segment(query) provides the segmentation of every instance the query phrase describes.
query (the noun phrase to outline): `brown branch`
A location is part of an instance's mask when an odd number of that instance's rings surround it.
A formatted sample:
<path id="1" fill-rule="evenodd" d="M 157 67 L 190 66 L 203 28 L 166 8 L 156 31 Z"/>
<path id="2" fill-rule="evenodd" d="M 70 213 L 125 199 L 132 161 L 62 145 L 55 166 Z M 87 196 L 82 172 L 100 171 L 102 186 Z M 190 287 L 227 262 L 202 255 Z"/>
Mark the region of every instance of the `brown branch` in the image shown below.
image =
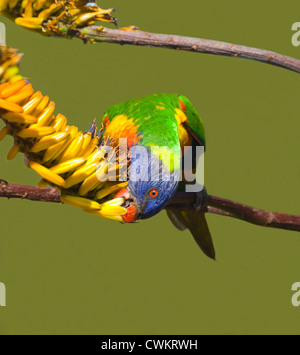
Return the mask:
<path id="1" fill-rule="evenodd" d="M 207 212 L 231 217 L 243 220 L 250 223 L 262 226 L 284 229 L 289 230 L 300 231 L 300 216 L 268 211 L 256 208 L 230 200 L 210 195 L 209 194 L 207 201 Z M 192 204 L 195 202 L 195 195 L 191 193 L 178 192 L 170 203 L 170 207 L 175 208 L 193 208 Z"/>
<path id="2" fill-rule="evenodd" d="M 267 211 L 248 206 L 240 203 L 214 196 L 208 195 L 206 212 L 240 219 L 256 225 L 283 229 L 288 230 L 300 231 L 300 216 L 286 214 Z M 1 180 L 0 187 L 0 197 L 24 199 L 35 201 L 50 202 L 61 202 L 58 190 L 54 188 L 45 188 L 41 189 L 37 187 L 13 184 L 9 184 Z M 178 192 L 168 206 L 169 208 L 191 209 L 195 200 L 195 194 L 193 193 Z"/>
<path id="3" fill-rule="evenodd" d="M 39 188 L 35 186 L 31 186 L 14 184 L 7 184 L 4 180 L 0 180 L 0 197 L 7 197 L 8 199 L 12 198 L 25 199 L 34 201 L 49 202 L 54 202 L 58 203 L 61 202 L 60 197 L 59 191 L 55 188 Z"/>
<path id="4" fill-rule="evenodd" d="M 188 51 L 240 58 L 257 61 L 281 67 L 295 72 L 300 73 L 300 60 L 285 56 L 272 51 L 217 41 L 205 39 L 163 34 L 157 34 L 135 30 L 129 31 L 105 28 L 100 28 L 96 26 L 89 26 L 77 31 L 76 36 L 86 41 L 114 43 L 122 45 L 127 44 L 132 45 L 157 47 Z"/>

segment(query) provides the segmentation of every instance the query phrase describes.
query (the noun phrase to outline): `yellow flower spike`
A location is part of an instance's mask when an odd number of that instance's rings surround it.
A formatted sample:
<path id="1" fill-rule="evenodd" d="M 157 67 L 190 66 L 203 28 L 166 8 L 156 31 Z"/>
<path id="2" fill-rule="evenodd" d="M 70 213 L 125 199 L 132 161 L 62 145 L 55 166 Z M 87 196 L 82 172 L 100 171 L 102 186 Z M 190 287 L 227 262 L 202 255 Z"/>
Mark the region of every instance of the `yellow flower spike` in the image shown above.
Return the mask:
<path id="1" fill-rule="evenodd" d="M 4 66 L 0 64 L 0 75 L 2 83 L 4 80 L 3 79 L 3 75 L 5 72 L 5 67 Z M 1 15 L 1 11 L 0 13 Z"/>
<path id="2" fill-rule="evenodd" d="M 54 127 L 57 131 L 58 132 L 64 131 L 66 127 L 67 123 L 67 119 L 64 117 L 61 122 L 57 127 Z"/>
<path id="3" fill-rule="evenodd" d="M 17 66 L 21 59 L 22 55 L 18 54 L 19 55 L 12 55 L 11 57 L 7 58 L 6 57 L 6 61 L 2 63 L 1 68 L 5 70 L 5 74 L 4 74 L 3 78 L 6 78 L 6 74 L 9 77 L 19 72 L 19 67 Z M 7 46 L 6 48 L 8 48 Z"/>
<path id="4" fill-rule="evenodd" d="M 42 96 L 37 97 L 39 96 L 33 98 L 22 107 L 23 108 L 23 112 L 27 114 L 31 114 L 37 106 L 41 101 L 42 100 Z"/>
<path id="5" fill-rule="evenodd" d="M 37 127 L 46 126 L 49 124 L 52 119 L 53 114 L 55 110 L 55 104 L 52 100 L 48 105 L 42 112 L 39 116 L 38 118 Z M 53 127 L 55 130 L 55 131 L 57 130 Z"/>
<path id="6" fill-rule="evenodd" d="M 69 132 L 69 135 L 65 141 L 59 143 L 52 146 L 48 148 L 44 155 L 43 159 L 43 163 L 44 162 L 52 160 L 56 160 L 58 157 L 62 156 L 61 155 L 70 144 L 74 138 L 74 132 L 77 132 L 71 127 L 67 126 L 66 130 L 65 131 Z M 77 127 L 74 127 L 73 125 L 73 127 L 77 129 Z"/>
<path id="7" fill-rule="evenodd" d="M 45 95 L 42 99 L 38 106 L 36 108 L 33 112 L 34 117 L 35 116 L 39 116 L 43 110 L 47 107 L 49 100 L 49 96 L 47 95 Z"/>
<path id="8" fill-rule="evenodd" d="M 25 18 L 21 17 L 19 17 L 15 19 L 15 22 L 16 24 L 29 29 L 42 29 L 42 26 L 41 26 L 43 19 L 38 18 L 34 17 L 29 17 Z"/>
<path id="9" fill-rule="evenodd" d="M 7 101 L 11 103 L 20 104 L 24 102 L 25 100 L 29 99 L 31 95 L 32 95 L 34 91 L 30 84 L 30 88 L 29 86 L 28 89 L 24 90 L 25 91 L 22 90 L 18 93 L 14 95 L 7 98 Z"/>
<path id="10" fill-rule="evenodd" d="M 97 167 L 96 168 L 94 171 L 94 173 L 99 166 L 101 164 L 98 162 L 94 162 L 90 163 L 88 160 L 87 158 L 87 160 L 83 167 L 80 168 L 80 170 L 84 170 L 90 167 L 91 166 Z"/>
<path id="11" fill-rule="evenodd" d="M 110 15 L 104 14 L 99 14 L 93 19 L 93 23 L 94 25 L 95 21 L 106 21 L 112 23 L 116 21 L 112 20 Z"/>
<path id="12" fill-rule="evenodd" d="M 30 152 L 38 153 L 39 152 L 43 150 L 47 149 L 52 146 L 56 144 L 65 140 L 69 135 L 69 133 L 67 132 L 62 132 L 60 133 L 55 133 L 51 135 L 46 136 L 42 138 L 36 143 L 34 144 L 30 150 Z"/>
<path id="13" fill-rule="evenodd" d="M 54 133 L 55 131 L 56 130 L 52 127 L 39 127 L 37 128 L 29 128 L 23 129 L 16 134 L 19 137 L 24 139 L 29 138 L 36 138 L 46 136 Z"/>
<path id="14" fill-rule="evenodd" d="M 55 117 L 54 116 L 54 120 L 51 122 L 51 126 L 53 127 L 58 124 L 59 120 L 60 122 L 59 115 L 61 114 L 59 114 Z M 56 130 L 57 132 L 57 129 Z"/>
<path id="15" fill-rule="evenodd" d="M 96 192 L 102 189 L 106 182 L 98 181 L 98 182 L 93 190 L 93 194 L 96 194 Z"/>
<path id="16" fill-rule="evenodd" d="M 98 14 L 97 12 L 87 12 L 89 13 L 84 13 L 78 16 L 78 18 L 74 21 L 74 25 L 77 26 L 81 26 L 94 19 Z"/>
<path id="17" fill-rule="evenodd" d="M 65 116 L 61 114 L 58 114 L 56 117 L 56 118 L 52 124 L 52 125 L 56 130 L 58 132 L 62 130 L 66 127 L 67 120 Z"/>
<path id="18" fill-rule="evenodd" d="M 105 151 L 101 149 L 99 150 L 97 146 L 95 150 L 95 151 L 90 154 L 87 158 L 87 164 L 91 164 L 100 162 L 104 157 L 105 155 Z M 82 155 L 85 156 L 85 154 Z"/>
<path id="19" fill-rule="evenodd" d="M 60 21 L 69 27 L 74 28 L 83 24 L 92 25 L 98 20 L 109 22 L 115 22 L 115 19 L 111 15 L 112 9 L 103 10 L 96 5 L 88 5 L 88 1 L 49 0 L 0 0 L 0 6 L 7 16 L 14 19 L 17 16 L 15 23 L 28 29 L 46 33 L 48 35 L 60 35 L 65 36 L 65 31 L 61 33 L 57 32 L 57 22 Z M 43 29 L 42 22 L 46 20 L 45 26 Z"/>
<path id="20" fill-rule="evenodd" d="M 11 160 L 14 159 L 17 154 L 20 150 L 20 148 L 18 144 L 14 144 L 12 148 L 10 150 L 7 155 L 7 160 Z"/>
<path id="21" fill-rule="evenodd" d="M 89 146 L 93 143 L 91 141 L 85 152 L 80 155 L 86 158 L 87 158 L 88 163 L 90 163 L 92 155 L 93 156 L 96 152 L 97 154 L 98 148 L 98 147 L 93 145 L 93 147 L 91 147 Z"/>
<path id="22" fill-rule="evenodd" d="M 69 188 L 83 181 L 89 176 L 95 172 L 97 168 L 97 164 L 93 164 L 93 165 L 86 166 L 76 170 L 71 176 L 66 179 L 66 183 L 65 188 Z"/>
<path id="23" fill-rule="evenodd" d="M 69 13 L 73 18 L 81 12 L 81 10 L 77 8 L 72 8 L 68 10 Z"/>
<path id="24" fill-rule="evenodd" d="M 37 184 L 39 188 L 44 188 L 48 186 L 49 184 L 49 182 L 47 180 L 43 179 L 42 179 L 37 183 L 39 184 Z"/>
<path id="25" fill-rule="evenodd" d="M 64 141 L 60 142 L 50 146 L 46 151 L 44 154 L 42 161 L 44 163 L 54 160 L 55 157 L 61 150 L 69 141 L 70 137 L 69 137 Z"/>
<path id="26" fill-rule="evenodd" d="M 33 116 L 22 113 L 15 113 L 9 112 L 8 113 L 4 113 L 1 117 L 7 121 L 11 123 L 15 123 L 28 124 L 33 124 L 37 122 L 37 118 Z"/>
<path id="27" fill-rule="evenodd" d="M 18 54 L 14 53 L 16 54 L 12 55 L 10 59 L 7 63 L 7 64 L 10 68 L 7 69 L 12 69 L 14 67 L 15 69 L 18 64 L 19 64 L 22 57 L 22 54 Z M 20 68 L 18 67 L 17 67 L 18 69 Z"/>
<path id="28" fill-rule="evenodd" d="M 6 100 L 0 99 L 0 108 L 4 109 L 8 111 L 19 113 L 23 112 L 23 108 L 20 106 L 14 103 L 9 102 Z"/>
<path id="29" fill-rule="evenodd" d="M 29 81 L 29 83 L 27 83 L 27 86 L 26 84 L 23 88 L 22 87 L 20 91 L 23 92 L 27 90 L 32 89 L 32 85 Z M 24 80 L 25 82 L 25 79 Z"/>
<path id="30" fill-rule="evenodd" d="M 45 167 L 33 161 L 29 161 L 29 167 L 33 169 L 34 170 L 46 180 L 58 186 L 62 186 L 62 188 L 65 184 L 65 180 L 57 174 L 51 171 Z"/>
<path id="31" fill-rule="evenodd" d="M 93 152 L 99 141 L 99 138 L 97 137 L 93 137 L 95 138 L 92 138 L 87 148 L 86 147 L 86 151 L 82 153 L 82 156 L 87 157 Z"/>
<path id="32" fill-rule="evenodd" d="M 52 135 L 50 135 L 41 139 L 40 142 L 51 140 L 56 141 L 54 142 L 58 143 L 66 139 L 70 134 L 71 133 L 67 130 L 65 131 L 61 131 Z"/>
<path id="33" fill-rule="evenodd" d="M 103 181 L 104 176 L 108 173 L 108 169 L 109 165 L 107 161 L 103 162 L 100 166 L 97 171 L 97 177 L 98 181 Z"/>
<path id="34" fill-rule="evenodd" d="M 62 195 L 61 198 L 62 202 L 63 202 L 72 206 L 87 210 L 99 210 L 101 209 L 101 205 L 95 201 L 88 199 L 71 195 Z"/>
<path id="35" fill-rule="evenodd" d="M 18 66 L 12 66 L 10 67 L 5 69 L 5 74 L 4 72 L 3 79 L 1 80 L 6 81 L 10 81 L 11 79 L 12 78 L 19 73 L 19 69 L 20 70 Z"/>
<path id="36" fill-rule="evenodd" d="M 108 216 L 121 215 L 125 215 L 127 212 L 126 208 L 119 206 L 113 206 L 108 204 L 106 205 L 102 204 L 101 213 L 102 214 Z"/>
<path id="37" fill-rule="evenodd" d="M 29 0 L 21 0 L 21 8 L 25 9 L 27 5 Z"/>
<path id="38" fill-rule="evenodd" d="M 72 142 L 72 138 L 69 136 L 65 142 L 64 140 L 64 143 L 58 151 L 56 152 L 52 158 L 52 161 L 57 160 L 57 162 L 60 162 L 60 159 L 65 150 L 66 150 L 71 143 Z"/>
<path id="39" fill-rule="evenodd" d="M 1 92 L 1 98 L 5 99 L 13 95 L 19 91 L 26 85 L 26 81 L 24 80 L 20 80 L 18 81 L 17 81 L 13 84 L 8 87 L 4 88 Z"/>
<path id="40" fill-rule="evenodd" d="M 19 0 L 9 0 L 8 4 L 10 9 L 14 9 L 16 6 Z"/>
<path id="41" fill-rule="evenodd" d="M 83 136 L 83 141 L 81 149 L 79 153 L 77 154 L 80 156 L 82 156 L 86 150 L 89 144 L 90 144 L 91 138 L 91 133 L 85 133 Z"/>
<path id="42" fill-rule="evenodd" d="M 124 222 L 122 217 L 120 216 L 110 216 L 102 214 L 101 211 L 84 210 L 83 211 L 85 212 L 99 217 L 111 220 L 117 221 L 122 223 Z"/>
<path id="43" fill-rule="evenodd" d="M 62 8 L 63 5 L 61 4 L 53 4 L 51 5 L 50 5 L 49 9 L 46 9 L 40 12 L 38 16 L 38 18 L 40 18 L 44 20 L 48 18 L 51 14 L 57 11 Z"/>
<path id="44" fill-rule="evenodd" d="M 21 75 L 16 75 L 14 76 L 9 79 L 11 83 L 13 83 L 20 80 L 22 80 L 25 78 Z"/>
<path id="45" fill-rule="evenodd" d="M 32 95 L 34 94 L 34 90 L 31 83 L 29 83 L 26 85 L 16 94 L 14 95 L 21 94 L 30 93 L 30 96 L 29 96 L 28 100 L 31 99 Z M 9 100 L 10 98 L 11 97 L 7 98 Z"/>
<path id="46" fill-rule="evenodd" d="M 8 82 L 4 82 L 6 83 L 0 84 L 0 96 L 2 92 L 2 91 L 9 86 L 13 85 L 12 84 Z"/>
<path id="47" fill-rule="evenodd" d="M 98 7 L 97 12 L 104 15 L 110 15 L 114 10 L 113 8 L 107 9 L 103 9 Z"/>
<path id="48" fill-rule="evenodd" d="M 36 0 L 33 5 L 34 10 L 38 11 L 42 9 L 45 5 L 46 4 L 46 0 Z"/>
<path id="49" fill-rule="evenodd" d="M 96 172 L 88 176 L 83 182 L 79 189 L 79 195 L 83 196 L 87 194 L 88 192 L 93 190 L 97 185 L 99 182 L 98 178 L 97 177 L 97 170 Z"/>
<path id="50" fill-rule="evenodd" d="M 76 136 L 78 132 L 78 127 L 74 126 L 70 126 L 70 127 L 71 128 L 67 129 L 68 130 L 70 129 L 70 136 L 72 139 L 73 140 Z"/>
<path id="51" fill-rule="evenodd" d="M 75 158 L 77 159 L 72 159 L 68 161 L 66 161 L 55 166 L 49 169 L 57 174 L 63 174 L 70 171 L 75 169 L 83 164 L 86 160 L 87 159 L 81 158 Z"/>
<path id="52" fill-rule="evenodd" d="M 127 186 L 128 184 L 127 180 L 126 182 L 121 183 L 110 186 L 102 189 L 98 192 L 97 191 L 96 198 L 94 199 L 99 200 L 109 195 L 118 191 L 122 188 Z"/>
<path id="53" fill-rule="evenodd" d="M 70 144 L 63 153 L 59 160 L 60 164 L 61 163 L 74 158 L 75 157 L 76 157 L 82 146 L 83 140 L 83 136 L 82 132 L 79 132 L 78 131 L 77 136 Z"/>
<path id="54" fill-rule="evenodd" d="M 122 205 L 125 201 L 125 199 L 123 198 L 115 198 L 106 202 L 102 203 L 102 209 L 105 206 L 122 206 Z"/>
<path id="55" fill-rule="evenodd" d="M 8 5 L 8 0 L 0 0 L 0 11 L 2 11 L 6 10 L 6 9 Z"/>
<path id="56" fill-rule="evenodd" d="M 36 97 L 40 97 L 43 98 L 41 91 L 36 91 L 31 97 L 30 99 L 32 99 Z"/>
<path id="57" fill-rule="evenodd" d="M 24 15 L 25 18 L 31 18 L 33 15 L 32 2 L 33 2 L 32 0 L 28 0 L 27 4 L 25 8 Z"/>
<path id="58" fill-rule="evenodd" d="M 8 133 L 8 127 L 6 126 L 4 127 L 0 130 L 0 141 L 1 141 L 5 138 Z"/>

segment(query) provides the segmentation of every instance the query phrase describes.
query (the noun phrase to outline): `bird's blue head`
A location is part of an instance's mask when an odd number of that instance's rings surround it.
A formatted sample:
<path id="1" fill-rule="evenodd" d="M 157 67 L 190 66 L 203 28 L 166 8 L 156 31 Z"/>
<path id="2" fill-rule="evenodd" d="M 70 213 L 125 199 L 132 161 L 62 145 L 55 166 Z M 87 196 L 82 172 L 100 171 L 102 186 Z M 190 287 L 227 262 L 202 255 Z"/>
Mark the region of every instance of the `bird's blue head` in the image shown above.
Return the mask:
<path id="1" fill-rule="evenodd" d="M 172 171 L 155 155 L 146 148 L 142 146 L 136 146 L 136 151 L 133 152 L 130 166 L 129 175 L 128 186 L 119 191 L 115 198 L 121 197 L 125 199 L 124 207 L 127 207 L 127 214 L 122 216 L 125 222 L 133 222 L 137 220 L 149 218 L 155 215 L 163 209 L 173 196 L 177 189 L 179 180 L 180 170 L 176 169 Z"/>

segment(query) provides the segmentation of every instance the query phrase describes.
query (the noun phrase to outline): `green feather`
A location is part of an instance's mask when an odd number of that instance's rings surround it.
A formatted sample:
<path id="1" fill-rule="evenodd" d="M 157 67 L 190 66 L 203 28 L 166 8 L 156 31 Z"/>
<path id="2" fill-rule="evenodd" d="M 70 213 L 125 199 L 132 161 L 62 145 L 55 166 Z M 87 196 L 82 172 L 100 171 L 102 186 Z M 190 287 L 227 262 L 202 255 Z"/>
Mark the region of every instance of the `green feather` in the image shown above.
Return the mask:
<path id="1" fill-rule="evenodd" d="M 171 148 L 175 156 L 175 160 L 168 164 L 169 157 L 162 153 L 161 158 L 166 165 L 172 170 L 179 168 L 180 144 L 178 133 L 178 126 L 175 109 L 181 109 L 180 102 L 181 100 L 186 107 L 187 123 L 184 124 L 186 128 L 197 141 L 197 144 L 205 145 L 205 135 L 202 121 L 192 104 L 186 97 L 174 94 L 157 94 L 149 96 L 131 100 L 112 106 L 105 112 L 104 117 L 108 116 L 110 121 L 120 114 L 124 114 L 128 119 L 132 119 L 135 126 L 137 126 L 137 134 L 141 137 L 139 144 L 143 145 L 150 148 L 154 146 Z"/>

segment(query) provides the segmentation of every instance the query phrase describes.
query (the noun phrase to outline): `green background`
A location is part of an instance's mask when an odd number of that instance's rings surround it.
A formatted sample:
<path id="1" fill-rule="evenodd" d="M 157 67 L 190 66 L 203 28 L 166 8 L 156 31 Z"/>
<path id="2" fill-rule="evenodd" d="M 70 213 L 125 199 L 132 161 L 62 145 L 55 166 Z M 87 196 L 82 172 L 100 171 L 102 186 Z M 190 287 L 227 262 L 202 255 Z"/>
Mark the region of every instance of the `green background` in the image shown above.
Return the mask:
<path id="1" fill-rule="evenodd" d="M 17 200 L 0 199 L 0 281 L 7 285 L 7 307 L 0 307 L 0 333 L 5 334 L 161 334 L 181 334 L 300 333 L 300 309 L 291 305 L 291 285 L 300 279 L 300 235 L 295 232 L 263 228 L 234 219 L 213 215 L 207 216 L 217 251 L 217 262 L 213 262 L 203 255 L 188 232 L 179 232 L 170 224 L 164 212 L 153 218 L 134 225 L 124 225 L 100 219 L 68 206 Z M 183 94 L 190 98 L 204 120 L 207 137 L 207 152 L 205 160 L 205 180 L 209 193 L 269 210 L 299 214 L 299 181 L 300 177 L 299 154 L 299 74 L 268 65 L 244 60 L 162 49 L 104 44 L 84 45 L 80 41 L 46 38 L 25 30 L 4 19 L 7 30 L 7 44 L 23 52 L 22 73 L 31 78 L 34 88 L 48 94 L 56 103 L 57 111 L 65 114 L 72 123 L 84 130 L 94 117 L 100 118 L 108 106 L 125 100 L 159 92 Z M 103 8 L 116 7 L 120 26 L 134 25 L 151 32 L 178 34 L 220 40 L 268 49 L 294 57 L 300 58 L 300 47 L 292 47 L 292 23 L 300 20 L 300 1 L 205 1 L 153 0 L 148 2 L 116 0 L 107 0 L 100 3 Z M 5 160 L 12 141 L 7 138 L 0 146 L 0 177 L 12 183 L 37 184 L 38 175 L 25 167 L 21 155 L 11 162 Z"/>

